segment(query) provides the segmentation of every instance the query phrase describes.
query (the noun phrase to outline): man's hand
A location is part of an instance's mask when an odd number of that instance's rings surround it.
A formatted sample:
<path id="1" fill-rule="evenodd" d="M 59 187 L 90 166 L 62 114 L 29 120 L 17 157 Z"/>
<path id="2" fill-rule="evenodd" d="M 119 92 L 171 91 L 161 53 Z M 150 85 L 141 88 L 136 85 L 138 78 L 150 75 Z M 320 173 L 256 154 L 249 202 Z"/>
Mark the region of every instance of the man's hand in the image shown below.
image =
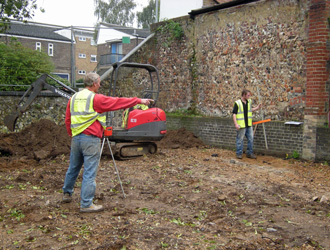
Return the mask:
<path id="1" fill-rule="evenodd" d="M 261 102 L 260 105 L 259 103 L 256 107 L 252 108 L 252 110 L 253 112 L 260 109 L 262 106 Z"/>
<path id="2" fill-rule="evenodd" d="M 153 99 L 141 99 L 141 104 L 148 105 L 151 103 L 155 102 L 154 101 Z"/>

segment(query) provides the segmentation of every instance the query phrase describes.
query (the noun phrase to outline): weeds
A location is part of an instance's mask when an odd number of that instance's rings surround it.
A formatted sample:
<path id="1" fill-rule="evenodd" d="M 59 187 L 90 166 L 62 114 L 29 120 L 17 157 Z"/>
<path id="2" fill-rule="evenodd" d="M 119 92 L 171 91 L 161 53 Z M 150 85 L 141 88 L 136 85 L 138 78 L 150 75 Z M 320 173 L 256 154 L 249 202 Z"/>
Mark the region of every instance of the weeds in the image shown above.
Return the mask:
<path id="1" fill-rule="evenodd" d="M 10 212 L 10 217 L 12 217 L 16 218 L 17 221 L 19 221 L 25 217 L 25 216 L 22 212 L 21 210 L 17 210 L 16 208 L 12 209 L 8 210 L 9 214 Z"/>
<path id="2" fill-rule="evenodd" d="M 140 213 L 144 212 L 146 214 L 156 214 L 156 212 L 154 210 L 146 208 L 139 208 L 138 211 L 139 209 Z"/>
<path id="3" fill-rule="evenodd" d="M 300 158 L 300 154 L 296 151 L 294 150 L 292 154 L 291 155 L 287 154 L 286 155 L 286 159 L 299 159 Z"/>

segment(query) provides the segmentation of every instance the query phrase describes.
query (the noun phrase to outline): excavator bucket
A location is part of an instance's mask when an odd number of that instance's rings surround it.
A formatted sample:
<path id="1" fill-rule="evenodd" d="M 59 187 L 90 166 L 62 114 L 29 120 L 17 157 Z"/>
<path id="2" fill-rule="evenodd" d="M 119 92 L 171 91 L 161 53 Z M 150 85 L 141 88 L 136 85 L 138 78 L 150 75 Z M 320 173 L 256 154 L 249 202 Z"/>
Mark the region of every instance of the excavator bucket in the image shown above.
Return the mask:
<path id="1" fill-rule="evenodd" d="M 18 118 L 20 114 L 17 112 L 12 114 L 11 114 L 5 117 L 4 119 L 4 123 L 10 131 L 14 131 L 15 129 L 15 125 Z"/>

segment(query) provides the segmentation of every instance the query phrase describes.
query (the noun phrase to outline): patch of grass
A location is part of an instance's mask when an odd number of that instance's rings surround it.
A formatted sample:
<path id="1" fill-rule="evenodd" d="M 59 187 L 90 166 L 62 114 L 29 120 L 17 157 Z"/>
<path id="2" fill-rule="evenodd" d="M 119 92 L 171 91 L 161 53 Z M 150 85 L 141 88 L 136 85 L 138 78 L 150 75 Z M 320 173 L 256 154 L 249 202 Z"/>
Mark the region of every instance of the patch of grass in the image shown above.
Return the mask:
<path id="1" fill-rule="evenodd" d="M 171 222 L 175 224 L 180 226 L 184 226 L 186 224 L 182 221 L 181 220 L 180 218 L 177 219 L 172 219 Z"/>
<path id="2" fill-rule="evenodd" d="M 154 210 L 146 208 L 138 208 L 138 209 L 140 213 L 151 214 L 156 214 L 156 212 Z"/>
<path id="3" fill-rule="evenodd" d="M 201 115 L 196 109 L 192 109 L 188 108 L 189 109 L 179 109 L 172 112 L 166 112 L 166 115 L 172 116 L 176 116 L 177 118 L 177 116 L 181 117 L 181 116 L 198 117 L 202 117 L 202 113 Z"/>
<path id="4" fill-rule="evenodd" d="M 80 232 L 79 230 L 78 234 L 80 235 L 84 238 L 87 238 L 85 237 L 90 236 L 91 232 L 92 229 L 90 225 L 86 224 L 83 224 L 83 225 L 79 227 Z"/>
<path id="5" fill-rule="evenodd" d="M 207 216 L 207 212 L 203 210 L 202 210 L 200 211 L 199 212 L 199 216 L 198 214 L 197 219 L 201 221 L 202 220 L 204 220 Z"/>
<path id="6" fill-rule="evenodd" d="M 9 189 L 9 190 L 14 188 L 16 186 L 13 184 L 9 184 L 11 185 L 7 185 L 2 188 L 5 189 Z"/>
<path id="7" fill-rule="evenodd" d="M 163 242 L 160 242 L 161 249 L 162 248 L 167 248 L 168 246 L 168 244 Z"/>
<path id="8" fill-rule="evenodd" d="M 252 222 L 250 222 L 244 219 L 244 220 L 241 221 L 246 225 L 244 226 L 252 226 Z"/>
<path id="9" fill-rule="evenodd" d="M 17 221 L 19 221 L 25 217 L 25 216 L 22 212 L 21 210 L 17 210 L 16 208 L 12 209 L 8 210 L 9 214 L 10 212 L 10 217 L 12 217 L 16 218 Z"/>

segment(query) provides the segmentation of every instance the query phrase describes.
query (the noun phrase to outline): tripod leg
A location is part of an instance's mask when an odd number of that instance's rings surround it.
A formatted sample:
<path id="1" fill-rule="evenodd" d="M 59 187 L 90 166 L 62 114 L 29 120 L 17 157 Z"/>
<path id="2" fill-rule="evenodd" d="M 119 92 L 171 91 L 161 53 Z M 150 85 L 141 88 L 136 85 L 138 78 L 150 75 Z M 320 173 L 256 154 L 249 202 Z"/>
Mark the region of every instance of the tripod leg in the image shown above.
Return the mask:
<path id="1" fill-rule="evenodd" d="M 125 192 L 124 192 L 121 180 L 119 174 L 119 172 L 116 166 L 116 164 L 112 150 L 109 142 L 108 138 L 106 138 L 108 146 L 109 146 L 110 151 L 114 165 L 116 173 L 117 173 L 117 175 L 122 191 L 124 198 L 126 198 Z M 105 141 L 105 138 L 104 139 Z"/>
<path id="2" fill-rule="evenodd" d="M 101 159 L 101 158 L 104 146 L 105 140 L 105 138 L 103 138 L 103 139 L 100 152 L 100 161 Z"/>

